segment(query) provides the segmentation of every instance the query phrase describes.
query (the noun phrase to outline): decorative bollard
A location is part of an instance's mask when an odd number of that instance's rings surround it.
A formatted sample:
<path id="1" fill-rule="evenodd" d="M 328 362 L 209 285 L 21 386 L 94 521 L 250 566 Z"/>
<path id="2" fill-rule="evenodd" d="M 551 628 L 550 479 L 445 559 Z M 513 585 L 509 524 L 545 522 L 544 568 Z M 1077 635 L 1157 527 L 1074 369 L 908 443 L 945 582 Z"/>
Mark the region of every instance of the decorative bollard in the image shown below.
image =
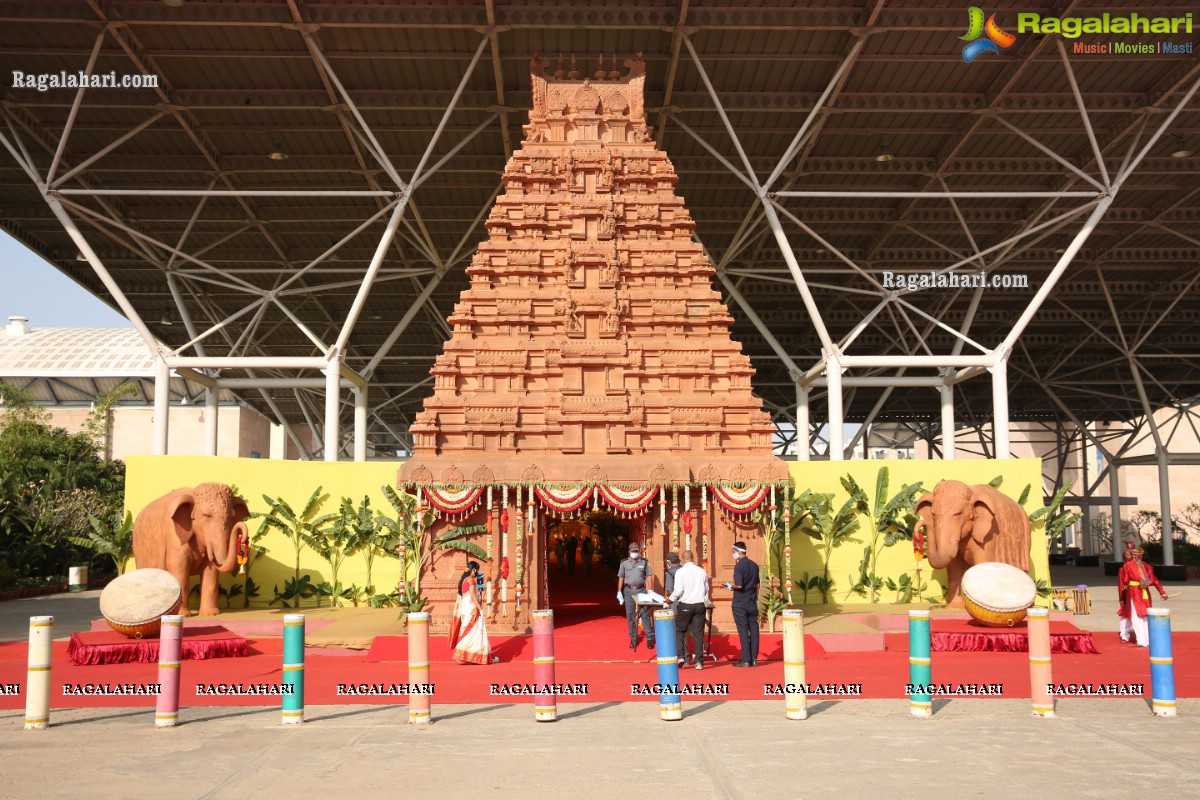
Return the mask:
<path id="1" fill-rule="evenodd" d="M 156 703 L 155 726 L 159 728 L 173 727 L 177 725 L 180 693 L 183 615 L 164 615 L 161 619 L 158 671 L 159 692 Z"/>
<path id="2" fill-rule="evenodd" d="M 283 631 L 283 682 L 285 687 L 282 699 L 282 725 L 301 724 L 304 719 L 304 674 L 305 616 L 301 614 L 289 614 L 284 616 Z"/>
<path id="3" fill-rule="evenodd" d="M 682 708 L 679 690 L 679 669 L 676 650 L 675 614 L 672 609 L 655 610 L 654 617 L 657 657 L 658 682 L 660 686 L 660 712 L 662 721 L 682 720 Z"/>
<path id="4" fill-rule="evenodd" d="M 1173 655 L 1169 608 L 1148 608 L 1149 644 L 1151 667 L 1152 705 L 1154 716 L 1173 717 L 1177 715 L 1176 692 L 1174 678 Z"/>
<path id="5" fill-rule="evenodd" d="M 932 698 L 928 691 L 931 681 L 931 649 L 930 612 L 926 610 L 909 610 L 910 668 L 909 674 L 910 692 L 910 714 L 915 717 L 928 717 L 932 715 Z"/>
<path id="6" fill-rule="evenodd" d="M 47 728 L 49 724 L 52 650 L 54 616 L 30 617 L 26 690 L 27 702 L 24 729 L 29 730 L 39 730 Z"/>
<path id="7" fill-rule="evenodd" d="M 424 691 L 425 685 L 429 684 L 430 672 L 429 649 L 429 628 L 430 614 L 426 612 L 412 612 L 407 615 L 408 625 L 409 699 L 409 724 L 425 725 L 431 723 L 431 703 L 429 694 Z M 415 691 L 415 687 L 420 687 L 421 691 Z"/>
<path id="8" fill-rule="evenodd" d="M 534 699 L 535 721 L 556 721 L 557 717 L 556 695 L 553 688 L 555 681 L 554 632 L 553 612 L 550 608 L 532 611 L 532 622 L 534 657 L 534 674 L 535 690 Z"/>
<path id="9" fill-rule="evenodd" d="M 1032 715 L 1040 717 L 1055 717 L 1055 702 L 1049 691 L 1052 683 L 1051 646 L 1049 608 L 1030 608 L 1027 613 L 1028 627 L 1028 645 L 1030 672 Z"/>
<path id="10" fill-rule="evenodd" d="M 783 611 L 783 646 L 786 719 L 807 719 L 806 697 L 804 685 L 806 678 L 803 625 L 803 611 L 798 609 L 788 609 Z"/>

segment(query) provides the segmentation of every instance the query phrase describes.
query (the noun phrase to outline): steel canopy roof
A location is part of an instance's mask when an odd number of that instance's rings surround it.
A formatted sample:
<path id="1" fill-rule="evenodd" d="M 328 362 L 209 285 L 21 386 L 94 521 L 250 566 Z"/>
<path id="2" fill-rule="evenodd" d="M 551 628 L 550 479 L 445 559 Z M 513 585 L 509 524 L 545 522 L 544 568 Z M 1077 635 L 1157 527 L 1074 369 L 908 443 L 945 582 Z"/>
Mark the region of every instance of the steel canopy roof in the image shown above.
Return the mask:
<path id="1" fill-rule="evenodd" d="M 1142 415 L 1130 355 L 1153 406 L 1191 404 L 1200 390 L 1200 111 L 1193 97 L 1115 192 L 1108 186 L 1195 86 L 1200 70 L 1196 55 L 1078 55 L 1058 36 L 1021 34 L 1010 48 L 964 63 L 965 6 L 952 2 L 713 3 L 704 1 L 376 3 L 189 1 L 175 9 L 155 0 L 47 1 L 0 10 L 0 70 L 40 74 L 81 71 L 106 25 L 94 71 L 157 74 L 159 89 L 95 89 L 85 92 L 55 172 L 66 208 L 152 334 L 173 349 L 188 343 L 182 311 L 202 330 L 254 305 L 202 342 L 207 353 L 313 357 L 339 334 L 382 233 L 398 186 L 372 153 L 372 135 L 405 182 L 412 175 L 481 44 L 485 47 L 444 126 L 348 343 L 347 366 L 362 373 L 435 273 L 446 274 L 371 374 L 372 441 L 393 442 L 420 406 L 429 369 L 447 337 L 446 317 L 467 283 L 463 269 L 485 233 L 482 224 L 530 105 L 528 65 L 534 53 L 589 74 L 643 52 L 654 133 L 680 174 L 679 187 L 719 273 L 739 339 L 756 367 L 755 389 L 783 422 L 794 412 L 795 383 L 777 348 L 804 371 L 821 362 L 822 342 L 756 194 L 728 166 L 766 180 L 808 119 L 807 136 L 769 191 L 829 192 L 839 196 L 775 196 L 787 240 L 834 342 L 852 336 L 846 355 L 979 354 L 950 328 L 987 350 L 1001 343 L 1041 288 L 1100 198 L 1113 193 L 1112 204 L 1015 343 L 1008 366 L 1012 420 L 1125 419 Z M 0 154 L 0 218 L 6 230 L 102 299 L 114 300 L 13 156 Z M 74 90 L 5 89 L 3 132 L 26 148 L 40 176 L 47 175 L 72 111 Z M 1028 289 L 983 291 L 931 289 L 889 298 L 872 283 L 884 274 L 943 270 L 980 252 L 991 272 L 1030 276 Z M 938 422 L 936 387 L 859 385 L 846 389 L 846 419 Z M 993 414 L 987 375 L 957 384 L 959 421 L 979 425 Z M 308 390 L 244 395 L 267 412 L 265 394 L 291 422 L 303 422 Z M 1020 10 L 1065 17 L 1112 11 L 1108 4 L 1030 2 Z M 352 196 L 177 196 L 209 190 L 358 192 Z M 1191 10 L 1185 2 L 1127 3 L 1128 11 L 1172 17 Z M 283 284 L 374 215 L 347 245 L 272 295 Z M 1099 170 L 1071 80 L 1075 80 L 1106 169 Z M 898 376 L 897 369 L 855 367 L 846 377 Z M 142 129 L 81 170 L 79 165 L 138 126 Z M 825 420 L 824 389 L 814 389 L 812 420 Z M 705 84 L 706 75 L 738 140 L 731 137 Z M 1002 10 L 996 20 L 1015 33 L 1015 12 Z M 1010 248 L 995 246 L 1028 228 L 1037 229 Z M 154 190 L 152 195 L 101 195 L 114 190 Z M 936 369 L 913 367 L 905 376 L 934 376 Z"/>

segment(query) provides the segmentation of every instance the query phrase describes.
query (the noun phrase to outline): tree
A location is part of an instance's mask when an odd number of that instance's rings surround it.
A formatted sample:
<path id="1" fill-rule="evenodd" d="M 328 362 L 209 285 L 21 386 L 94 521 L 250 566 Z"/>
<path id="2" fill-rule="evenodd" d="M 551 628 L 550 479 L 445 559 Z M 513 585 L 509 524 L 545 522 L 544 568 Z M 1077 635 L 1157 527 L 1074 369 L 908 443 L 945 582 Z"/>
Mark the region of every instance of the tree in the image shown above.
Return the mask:
<path id="1" fill-rule="evenodd" d="M 267 512 L 257 512 L 263 521 L 253 538 L 256 542 L 271 528 L 284 534 L 292 544 L 295 556 L 294 577 L 285 583 L 283 593 L 275 587 L 276 597 L 272 602 L 283 600 L 286 608 L 291 600 L 298 608 L 300 599 L 316 595 L 316 587 L 312 584 L 310 575 L 300 576 L 300 555 L 306 547 L 321 553 L 325 535 L 324 526 L 336 518 L 335 514 L 316 515 L 329 496 L 322 495 L 323 487 L 318 486 L 298 513 L 284 498 L 271 498 L 264 494 L 263 498 L 271 510 Z"/>
<path id="2" fill-rule="evenodd" d="M 91 529 L 82 537 L 68 537 L 71 543 L 112 559 L 118 575 L 123 574 L 126 565 L 132 553 L 133 514 L 126 510 L 123 520 L 118 513 L 108 524 L 93 515 L 88 520 Z"/>
<path id="3" fill-rule="evenodd" d="M 109 519 L 123 507 L 124 465 L 120 462 L 106 461 L 89 432 L 74 434 L 49 424 L 46 412 L 35 404 L 28 392 L 0 380 L 0 400 L 5 408 L 0 417 L 0 573 L 19 579 L 61 577 L 78 555 L 70 537 L 86 537 L 90 528 L 89 517 Z"/>

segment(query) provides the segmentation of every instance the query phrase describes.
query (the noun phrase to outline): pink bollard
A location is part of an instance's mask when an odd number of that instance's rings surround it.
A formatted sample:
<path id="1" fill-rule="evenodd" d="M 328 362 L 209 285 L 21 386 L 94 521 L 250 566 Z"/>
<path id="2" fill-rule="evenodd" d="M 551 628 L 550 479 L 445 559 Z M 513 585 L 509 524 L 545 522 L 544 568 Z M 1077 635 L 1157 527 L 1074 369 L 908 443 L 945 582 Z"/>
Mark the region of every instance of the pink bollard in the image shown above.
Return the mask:
<path id="1" fill-rule="evenodd" d="M 159 728 L 173 727 L 177 725 L 178 717 L 180 692 L 183 615 L 164 615 L 161 620 L 159 664 L 158 678 L 159 692 L 156 705 L 155 726 Z"/>
<path id="2" fill-rule="evenodd" d="M 1049 610 L 1044 608 L 1030 608 L 1027 614 L 1032 713 L 1039 717 L 1055 717 L 1054 700 L 1050 693 L 1052 684 L 1051 649 Z"/>
<path id="3" fill-rule="evenodd" d="M 408 616 L 409 711 L 409 724 L 425 725 L 431 723 L 431 702 L 429 694 L 423 690 L 430 682 L 429 634 L 430 613 L 426 612 L 410 612 Z"/>
<path id="4" fill-rule="evenodd" d="M 535 719 L 539 721 L 556 721 L 557 717 L 556 695 L 554 691 L 555 673 L 553 611 L 549 609 L 533 610 L 532 619 L 534 657 L 534 674 L 535 690 L 534 697 Z"/>

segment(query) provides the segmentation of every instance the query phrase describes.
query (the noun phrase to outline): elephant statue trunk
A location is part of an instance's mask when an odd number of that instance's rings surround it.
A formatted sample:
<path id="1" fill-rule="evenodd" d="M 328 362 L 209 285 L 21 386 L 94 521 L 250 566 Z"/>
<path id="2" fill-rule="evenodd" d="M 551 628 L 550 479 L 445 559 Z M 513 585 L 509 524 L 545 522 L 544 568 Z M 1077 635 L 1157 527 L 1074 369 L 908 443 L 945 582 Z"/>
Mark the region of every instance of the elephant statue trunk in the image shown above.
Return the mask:
<path id="1" fill-rule="evenodd" d="M 1030 567 L 1031 526 L 1028 516 L 1017 502 L 987 484 L 969 486 L 959 481 L 947 480 L 938 483 L 933 492 L 922 495 L 917 504 L 918 522 L 915 529 L 924 532 L 928 546 L 928 557 L 931 567 L 947 569 L 947 606 L 953 608 L 964 607 L 960 590 L 962 576 L 966 569 L 977 564 L 991 562 L 1007 563 L 1028 572 Z"/>
<path id="2" fill-rule="evenodd" d="M 233 573 L 237 565 L 237 546 L 239 538 L 244 537 L 248 542 L 249 538 L 248 528 L 244 521 L 239 521 L 233 527 L 226 543 L 227 547 L 225 558 L 222 558 L 214 552 L 210 554 L 211 562 L 215 565 L 218 572 L 223 573 Z"/>

